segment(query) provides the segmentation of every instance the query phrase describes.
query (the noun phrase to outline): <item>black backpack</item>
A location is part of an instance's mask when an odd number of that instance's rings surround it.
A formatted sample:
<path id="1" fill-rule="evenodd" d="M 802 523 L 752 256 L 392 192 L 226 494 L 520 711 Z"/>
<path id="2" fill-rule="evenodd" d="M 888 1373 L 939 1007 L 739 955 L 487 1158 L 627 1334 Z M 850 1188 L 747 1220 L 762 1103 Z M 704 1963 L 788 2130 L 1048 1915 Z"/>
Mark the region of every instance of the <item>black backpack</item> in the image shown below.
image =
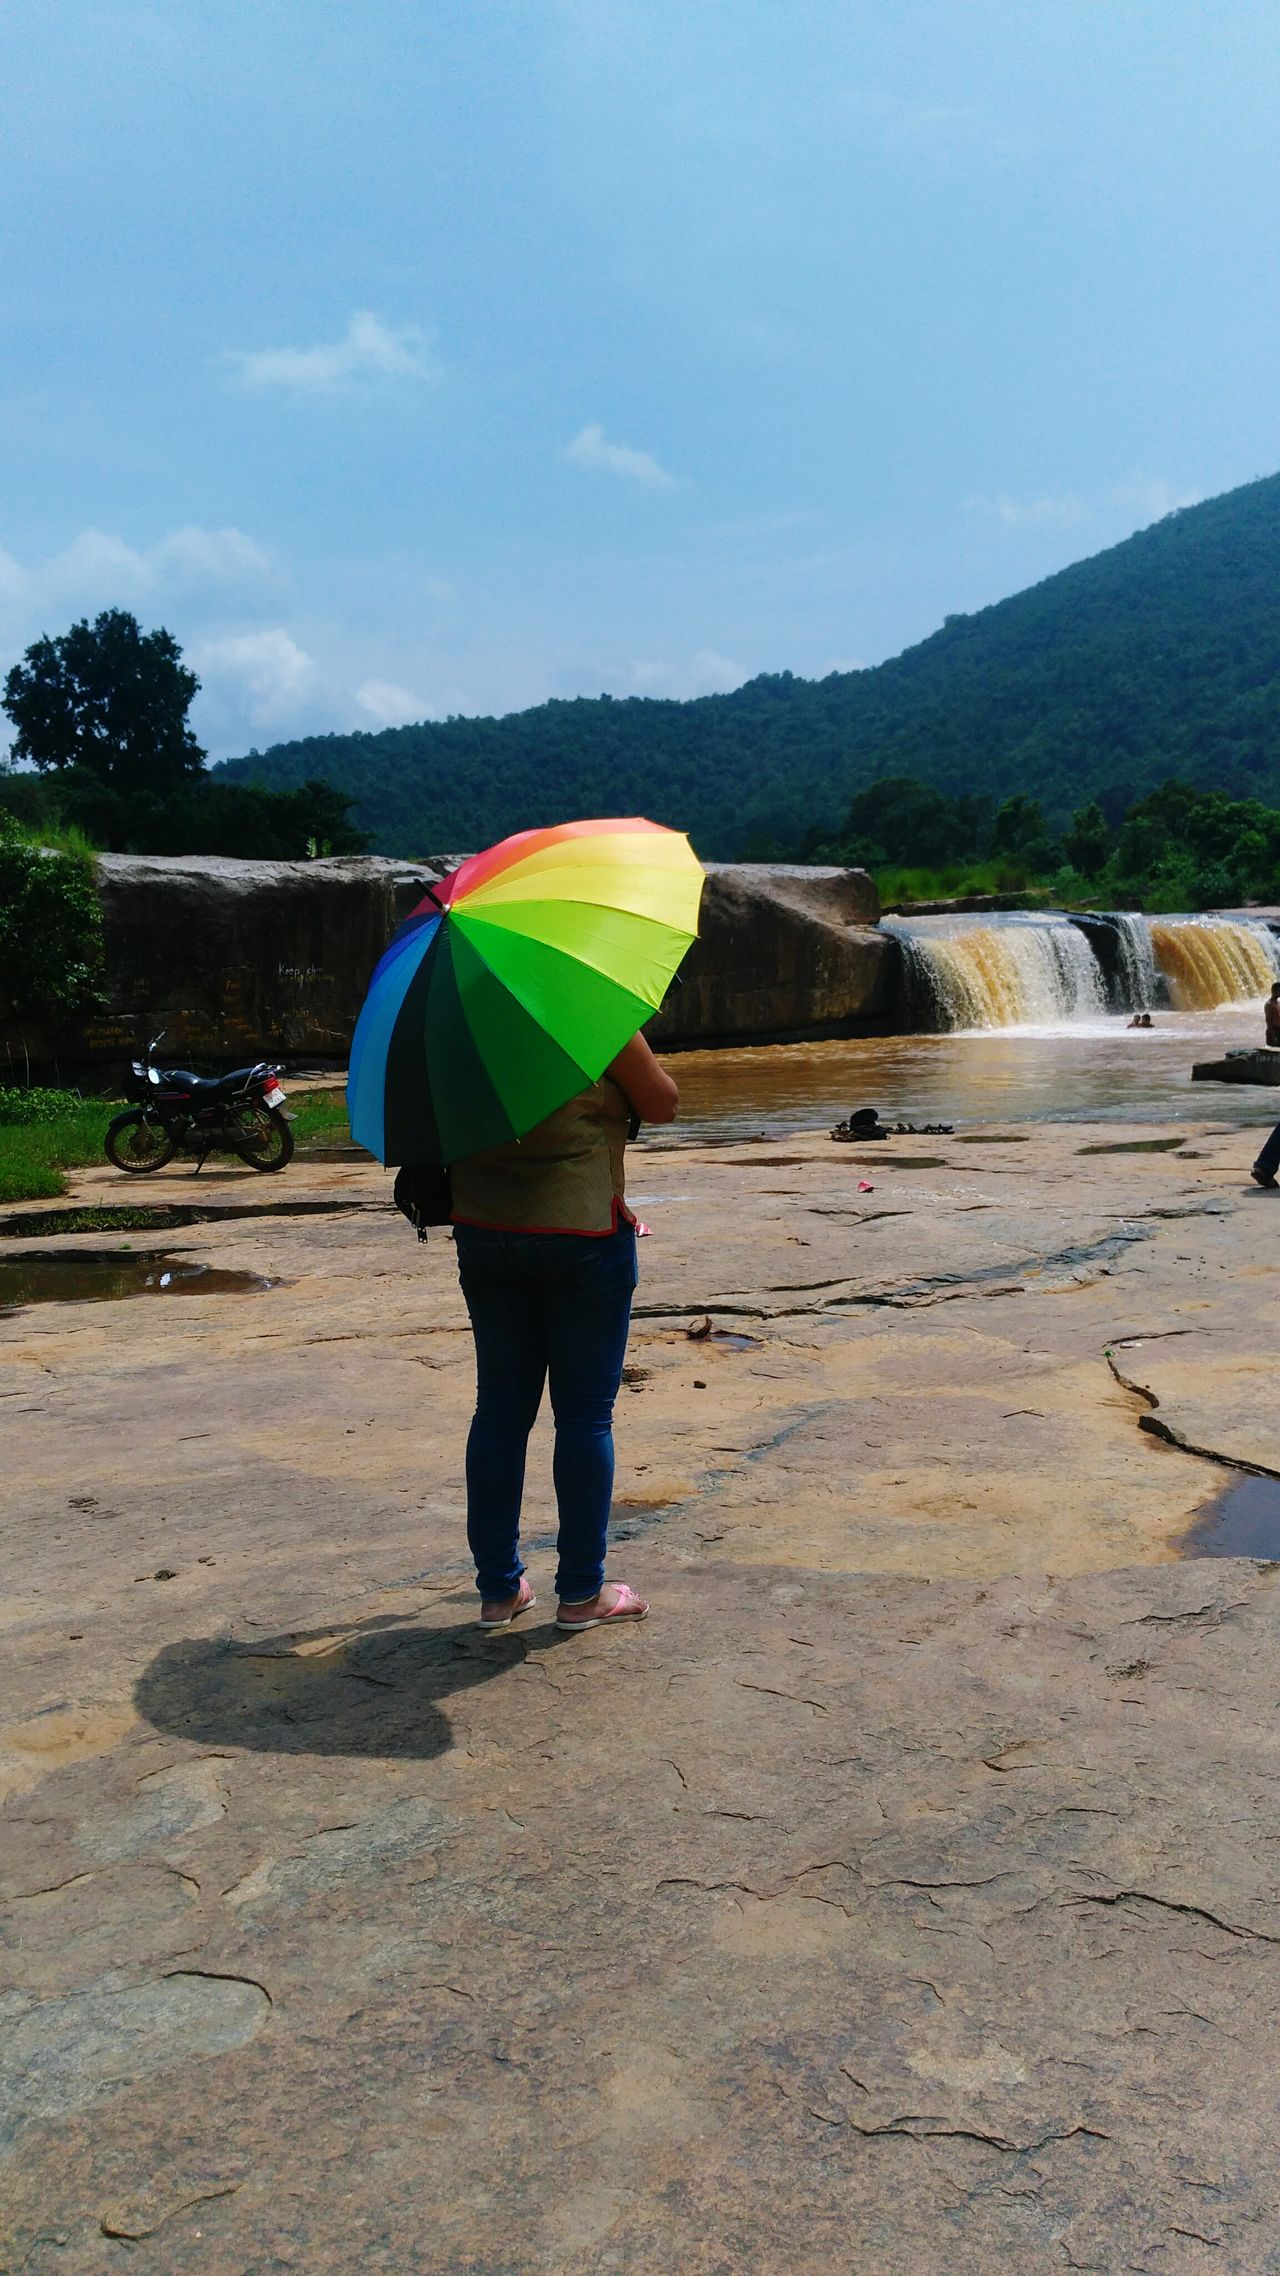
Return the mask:
<path id="1" fill-rule="evenodd" d="M 405 1165 L 398 1170 L 393 1191 L 394 1204 L 416 1231 L 419 1239 L 425 1242 L 430 1227 L 449 1223 L 451 1211 L 451 1182 L 448 1168 L 428 1165 Z"/>

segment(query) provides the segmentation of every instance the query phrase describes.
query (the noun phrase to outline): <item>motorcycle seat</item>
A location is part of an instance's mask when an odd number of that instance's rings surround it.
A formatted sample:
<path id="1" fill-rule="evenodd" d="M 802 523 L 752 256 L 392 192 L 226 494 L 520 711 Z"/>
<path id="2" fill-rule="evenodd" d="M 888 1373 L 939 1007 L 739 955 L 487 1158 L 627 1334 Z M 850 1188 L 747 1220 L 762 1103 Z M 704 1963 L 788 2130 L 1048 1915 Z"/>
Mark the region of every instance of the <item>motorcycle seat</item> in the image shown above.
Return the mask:
<path id="1" fill-rule="evenodd" d="M 245 1066 L 218 1077 L 201 1077 L 190 1071 L 179 1069 L 165 1069 L 162 1079 L 165 1085 L 188 1089 L 193 1096 L 206 1099 L 242 1088 L 253 1070 L 251 1066 Z"/>

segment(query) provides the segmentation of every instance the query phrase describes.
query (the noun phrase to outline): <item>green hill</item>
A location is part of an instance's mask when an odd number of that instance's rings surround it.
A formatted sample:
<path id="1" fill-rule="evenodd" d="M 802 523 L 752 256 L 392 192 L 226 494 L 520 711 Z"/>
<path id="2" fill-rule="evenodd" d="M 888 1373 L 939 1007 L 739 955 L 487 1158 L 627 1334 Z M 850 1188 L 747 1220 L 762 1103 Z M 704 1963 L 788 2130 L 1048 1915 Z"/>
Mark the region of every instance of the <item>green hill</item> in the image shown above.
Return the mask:
<path id="1" fill-rule="evenodd" d="M 688 830 L 706 858 L 798 851 L 838 832 L 853 792 L 884 775 L 911 775 L 942 788 L 1003 798 L 1017 790 L 1042 799 L 1051 823 L 1096 797 L 1113 813 L 1168 777 L 1280 803 L 1280 474 L 1172 514 L 1122 543 L 975 615 L 950 618 L 932 637 L 876 668 L 808 683 L 787 673 L 761 676 L 733 693 L 686 702 L 605 697 L 552 702 L 502 718 L 459 718 L 383 731 L 307 738 L 224 763 L 223 776 L 285 789 L 321 775 L 357 800 L 355 819 L 386 853 L 469 847 L 548 820 L 637 811 Z"/>

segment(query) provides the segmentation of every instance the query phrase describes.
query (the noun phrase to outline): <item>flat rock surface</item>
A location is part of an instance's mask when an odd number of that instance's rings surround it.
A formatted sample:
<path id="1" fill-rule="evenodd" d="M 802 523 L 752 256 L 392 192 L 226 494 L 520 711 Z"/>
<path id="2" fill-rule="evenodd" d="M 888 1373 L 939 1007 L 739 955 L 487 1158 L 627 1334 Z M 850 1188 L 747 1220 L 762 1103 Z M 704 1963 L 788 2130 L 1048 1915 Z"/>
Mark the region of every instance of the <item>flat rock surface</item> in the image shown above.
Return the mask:
<path id="1" fill-rule="evenodd" d="M 1280 1975 L 1275 1846 L 1280 1595 L 1270 1561 L 1185 1557 L 1187 1529 L 1239 1471 L 1280 1472 L 1263 1368 L 1275 1336 L 1276 1197 L 1248 1185 L 1241 1135 L 1203 1128 L 1154 1153 L 1147 1132 L 1073 1126 L 1005 1145 L 902 1139 L 863 1151 L 817 1138 L 716 1150 L 647 1143 L 632 1158 L 632 1192 L 650 1224 L 619 1426 L 615 1569 L 654 1598 L 643 1627 L 563 1638 L 552 1628 L 549 1434 L 536 1433 L 526 1524 L 539 1609 L 509 1636 L 478 1635 L 460 1515 L 471 1352 L 447 1237 L 416 1246 L 371 1166 L 300 1159 L 283 1179 L 166 1172 L 126 1199 L 253 1211 L 173 1230 L 7 1238 L 3 1253 L 163 1255 L 253 1275 L 266 1289 L 33 1305 L 0 1320 L 0 1409 L 6 1416 L 0 1855 L 0 2269 L 8 2276 L 377 2270 L 510 2276 L 809 2276 L 967 2276 L 968 2271 L 1280 2271 L 1274 2047 Z M 78 1179 L 77 1201 L 121 1203 L 122 1179 Z"/>

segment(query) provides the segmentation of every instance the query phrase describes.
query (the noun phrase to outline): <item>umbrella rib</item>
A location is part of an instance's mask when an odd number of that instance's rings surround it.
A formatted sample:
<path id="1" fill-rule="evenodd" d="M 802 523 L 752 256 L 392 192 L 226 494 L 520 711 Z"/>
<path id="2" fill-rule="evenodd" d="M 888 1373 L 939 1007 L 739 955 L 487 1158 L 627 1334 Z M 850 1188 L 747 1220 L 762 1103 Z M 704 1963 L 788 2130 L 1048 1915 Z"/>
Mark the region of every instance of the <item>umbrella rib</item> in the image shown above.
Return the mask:
<path id="1" fill-rule="evenodd" d="M 484 954 L 483 947 L 475 940 L 470 926 L 459 927 L 469 950 L 483 966 L 487 977 L 514 1002 L 520 1003 L 507 981 Z M 592 1080 L 574 1050 L 555 1037 L 556 1047 L 583 1077 L 585 1083 Z M 509 1111 L 498 1085 L 498 1077 L 489 1069 L 489 1079 L 505 1111 Z M 536 1016 L 521 1004 L 520 1008 L 534 1025 L 542 1027 Z M 466 912 L 455 910 L 452 914 L 455 922 Z M 588 971 L 594 968 L 584 965 Z"/>

